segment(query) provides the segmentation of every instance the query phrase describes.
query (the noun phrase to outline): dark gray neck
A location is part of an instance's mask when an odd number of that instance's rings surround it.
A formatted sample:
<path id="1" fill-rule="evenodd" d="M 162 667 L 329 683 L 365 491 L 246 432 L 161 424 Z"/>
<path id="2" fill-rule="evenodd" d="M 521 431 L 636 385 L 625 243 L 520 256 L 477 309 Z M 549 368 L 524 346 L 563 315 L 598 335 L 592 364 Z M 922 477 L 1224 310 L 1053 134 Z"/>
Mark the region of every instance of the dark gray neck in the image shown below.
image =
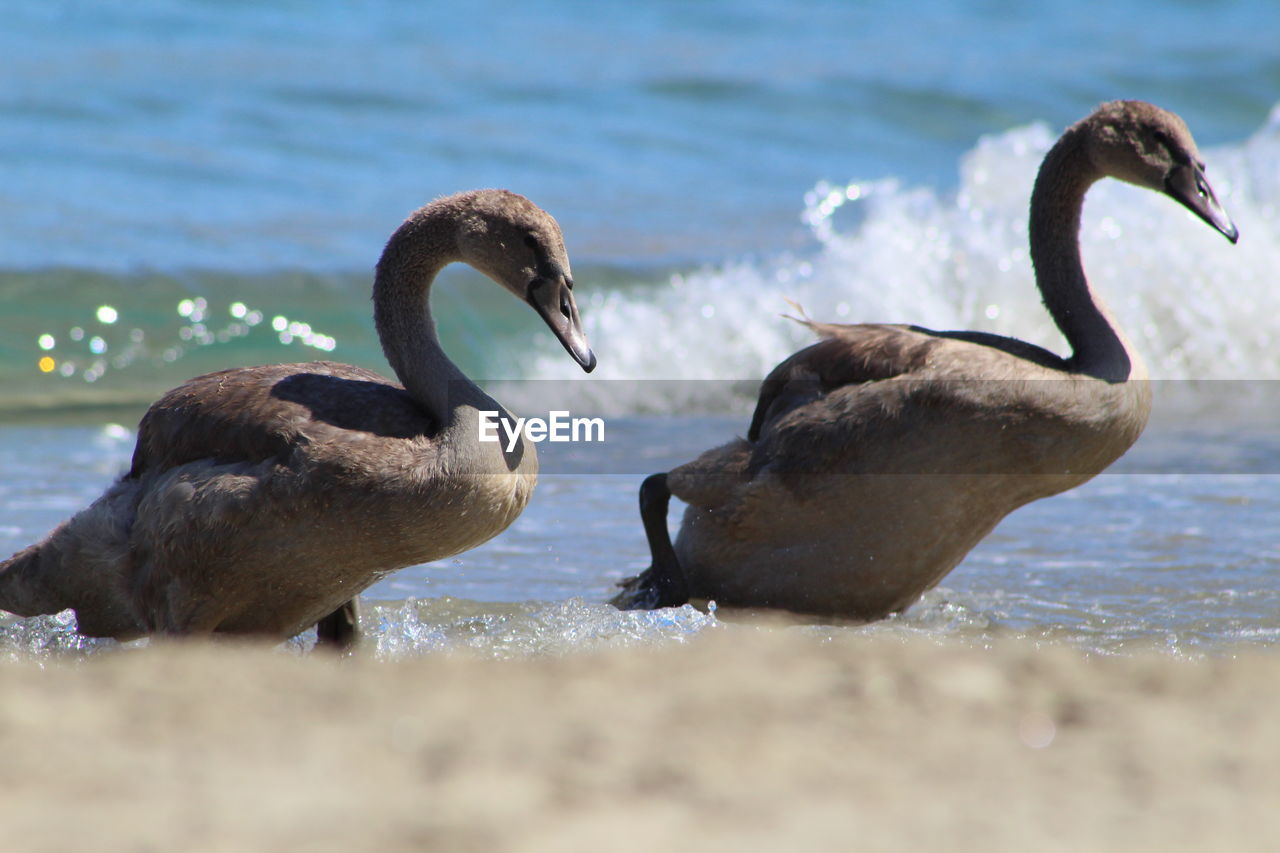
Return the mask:
<path id="1" fill-rule="evenodd" d="M 1073 351 L 1068 363 L 1070 369 L 1109 381 L 1125 381 L 1134 371 L 1135 363 L 1126 341 L 1113 323 L 1103 303 L 1091 291 L 1081 263 L 1079 236 L 1084 198 L 1091 185 L 1103 176 L 1091 163 L 1084 150 L 1084 131 L 1078 126 L 1069 130 L 1046 156 L 1036 180 L 1031 200 L 1030 233 L 1031 255 L 1044 304 Z"/>
<path id="2" fill-rule="evenodd" d="M 446 214 L 428 207 L 414 214 L 390 238 L 377 267 L 373 291 L 375 325 L 385 355 L 398 380 L 442 428 L 450 426 L 458 406 L 476 403 L 475 395 L 482 393 L 447 356 L 441 347 L 429 305 L 430 288 L 440 270 L 451 262 L 462 260 L 454 236 L 457 228 Z"/>

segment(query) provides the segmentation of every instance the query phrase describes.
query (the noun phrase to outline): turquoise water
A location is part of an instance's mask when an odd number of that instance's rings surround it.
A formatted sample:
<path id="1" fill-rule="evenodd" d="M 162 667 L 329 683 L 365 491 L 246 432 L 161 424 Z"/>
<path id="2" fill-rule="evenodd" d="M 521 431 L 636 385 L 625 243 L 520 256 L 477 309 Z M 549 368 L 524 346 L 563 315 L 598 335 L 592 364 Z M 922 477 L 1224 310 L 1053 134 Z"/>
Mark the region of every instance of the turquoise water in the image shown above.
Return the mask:
<path id="1" fill-rule="evenodd" d="M 10 4 L 0 31 L 0 143 L 7 174 L 0 186 L 0 254 L 8 267 L 163 268 L 368 270 L 382 241 L 407 211 L 437 194 L 497 184 L 525 193 L 561 218 L 579 260 L 714 262 L 744 252 L 775 252 L 807 237 L 797 218 L 802 194 L 818 180 L 890 178 L 947 189 L 956 185 L 956 161 L 980 137 L 1039 121 L 1061 128 L 1104 100 L 1122 96 L 1151 99 L 1183 114 L 1205 145 L 1239 142 L 1262 125 L 1280 90 L 1280 9 L 1268 0 L 1160 3 L 1124 0 L 1083 11 L 1078 3 L 927 0 L 921 3 L 715 0 L 604 4 L 567 0 L 452 4 L 142 0 L 135 2 Z"/>
<path id="2" fill-rule="evenodd" d="M 503 400 L 535 412 L 545 399 L 609 416 L 616 443 L 577 458 L 550 456 L 533 506 L 505 536 L 452 562 L 404 571 L 374 590 L 392 604 L 381 636 L 392 647 L 478 643 L 496 650 L 697 632 L 721 622 L 688 613 L 622 616 L 596 607 L 614 581 L 646 563 L 633 497 L 640 478 L 743 430 L 756 380 L 808 338 L 780 315 L 796 300 L 816 319 L 912 321 L 936 327 L 980 328 L 1062 348 L 1031 284 L 1024 217 L 1035 166 L 1059 130 L 1110 97 L 1146 97 L 1182 114 L 1198 138 L 1218 193 L 1243 233 L 1234 248 L 1167 200 L 1120 185 L 1101 184 L 1089 195 L 1082 242 L 1088 272 L 1169 392 L 1156 401 L 1158 422 L 1114 475 L 1015 514 L 922 606 L 889 628 L 984 638 L 999 631 L 1059 638 L 1105 652 L 1151 643 L 1184 652 L 1275 641 L 1277 547 L 1268 534 L 1280 496 L 1274 318 L 1280 315 L 1280 61 L 1274 47 L 1280 8 L 1269 2 L 1116 2 L 1087 13 L 1067 2 L 838 3 L 834 2 L 474 3 L 448 10 L 403 2 L 253 4 L 150 0 L 132 3 L 47 3 L 8 7 L 0 34 L 0 157 L 0 477 L 0 552 L 16 551 L 89 500 L 127 463 L 133 428 L 145 403 L 184 378 L 223 366 L 328 357 L 385 369 L 369 316 L 370 271 L 385 238 L 409 210 L 444 192 L 496 184 L 530 195 L 562 223 L 599 371 L 584 378 L 529 310 L 469 272 L 449 270 L 432 300 L 447 350 Z M 1225 383 L 1229 405 L 1205 405 L 1194 379 Z"/>

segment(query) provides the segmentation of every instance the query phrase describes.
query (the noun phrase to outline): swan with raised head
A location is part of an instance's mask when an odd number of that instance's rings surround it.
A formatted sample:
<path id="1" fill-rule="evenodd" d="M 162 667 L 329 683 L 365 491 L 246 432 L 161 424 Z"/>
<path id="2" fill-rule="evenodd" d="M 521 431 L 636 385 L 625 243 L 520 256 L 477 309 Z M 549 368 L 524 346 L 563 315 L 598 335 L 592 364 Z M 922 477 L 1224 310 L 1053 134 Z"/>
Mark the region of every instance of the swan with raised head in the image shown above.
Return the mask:
<path id="1" fill-rule="evenodd" d="M 535 485 L 538 464 L 533 444 L 479 441 L 479 412 L 504 410 L 455 366 L 440 346 L 429 309 L 429 290 L 439 270 L 453 262 L 468 263 L 532 306 L 584 371 L 597 363 L 581 327 L 562 233 L 553 217 L 523 197 L 503 190 L 479 190 L 441 198 L 412 213 L 388 241 L 376 268 L 373 292 L 375 327 L 399 385 L 360 367 L 328 362 L 238 368 L 197 377 L 164 395 L 142 418 L 130 470 L 91 505 L 37 543 L 0 564 L 0 609 L 28 617 L 73 608 L 85 635 L 127 638 L 149 633 L 196 634 L 228 633 L 287 638 L 319 623 L 321 641 L 347 646 L 355 638 L 358 593 L 393 570 L 469 550 L 503 531 L 523 510 Z"/>
<path id="2" fill-rule="evenodd" d="M 671 606 L 693 599 L 714 599 L 720 605 L 779 608 L 801 613 L 869 620 L 903 610 L 944 577 L 1007 513 L 1087 481 L 1121 456 L 1143 432 L 1151 406 L 1145 367 L 1085 280 L 1078 240 L 1084 196 L 1091 185 L 1106 175 L 1169 195 L 1235 243 L 1239 233 L 1214 196 L 1191 134 L 1178 116 L 1142 101 L 1108 102 L 1066 131 L 1045 157 L 1033 188 L 1030 216 L 1030 251 L 1044 304 L 1072 349 L 1065 358 L 1026 342 L 979 332 L 941 332 L 908 325 L 837 325 L 805 321 L 822 339 L 779 364 L 764 381 L 747 439 L 737 439 L 641 485 L 641 514 L 654 561 L 650 569 L 626 582 L 613 603 L 625 607 Z M 667 533 L 666 515 L 672 493 L 688 504 L 674 548 Z"/>

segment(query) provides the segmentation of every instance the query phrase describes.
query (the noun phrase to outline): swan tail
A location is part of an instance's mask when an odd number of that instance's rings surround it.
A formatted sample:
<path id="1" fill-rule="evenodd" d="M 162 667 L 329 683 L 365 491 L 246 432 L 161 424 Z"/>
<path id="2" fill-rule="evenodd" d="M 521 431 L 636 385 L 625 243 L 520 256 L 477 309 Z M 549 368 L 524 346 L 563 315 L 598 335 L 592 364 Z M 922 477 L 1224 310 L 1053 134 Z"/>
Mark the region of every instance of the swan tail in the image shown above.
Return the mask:
<path id="1" fill-rule="evenodd" d="M 26 548 L 0 563 L 0 609 L 21 616 L 32 616 L 53 613 L 66 608 L 58 607 L 58 597 L 40 583 L 46 565 L 57 557 L 47 546 L 47 541 Z"/>
<path id="2" fill-rule="evenodd" d="M 24 617 L 56 613 L 69 608 L 75 609 L 80 633 L 91 636 L 138 636 L 138 622 L 126 594 L 130 563 L 130 531 L 140 492 L 139 481 L 125 478 L 117 482 L 93 504 L 53 530 L 44 540 L 20 551 L 0 564 L 0 609 Z"/>
<path id="3" fill-rule="evenodd" d="M 838 324 L 827 323 L 813 320 L 800 303 L 787 299 L 785 300 L 797 314 L 782 314 L 782 318 L 790 320 L 807 328 L 820 338 L 829 338 L 837 335 L 842 327 Z"/>
<path id="4" fill-rule="evenodd" d="M 784 318 L 805 326 L 812 328 L 815 323 L 809 316 L 803 306 L 798 302 L 789 298 L 784 298 L 784 300 L 796 314 L 785 313 L 781 315 Z"/>

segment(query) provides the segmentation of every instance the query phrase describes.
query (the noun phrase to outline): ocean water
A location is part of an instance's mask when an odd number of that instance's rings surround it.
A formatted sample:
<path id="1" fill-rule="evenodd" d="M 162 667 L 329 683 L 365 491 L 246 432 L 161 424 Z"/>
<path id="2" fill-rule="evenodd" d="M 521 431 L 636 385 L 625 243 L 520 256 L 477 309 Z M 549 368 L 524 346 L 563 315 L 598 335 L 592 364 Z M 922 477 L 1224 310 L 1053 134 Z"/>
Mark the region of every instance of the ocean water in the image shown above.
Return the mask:
<path id="1" fill-rule="evenodd" d="M 683 609 L 623 615 L 602 604 L 616 581 L 648 564 L 634 501 L 639 480 L 744 431 L 758 379 L 809 338 L 785 313 L 838 321 L 901 321 L 1014 335 L 1061 351 L 1063 344 L 1038 302 L 1026 249 L 1026 209 L 1035 168 L 1060 129 L 1110 97 L 1143 97 L 1181 113 L 1197 136 L 1215 188 L 1243 234 L 1233 247 L 1167 199 L 1109 181 L 1090 192 L 1081 240 L 1088 273 L 1159 378 L 1154 424 L 1128 457 L 1082 489 L 1017 511 L 925 600 L 902 616 L 868 627 L 809 625 L 796 630 L 914 632 L 978 642 L 1009 635 L 1071 643 L 1101 654 L 1153 647 L 1188 656 L 1277 644 L 1280 482 L 1280 357 L 1272 342 L 1280 307 L 1280 62 L 1273 47 L 1280 9 L 1265 0 L 1161 4 L 1123 0 L 1085 14 L 1068 2 L 871 3 L 663 2 L 603 7 L 582 2 L 476 3 L 445 11 L 402 2 L 240 4 L 152 0 L 133 3 L 46 3 L 7 10 L 0 36 L 0 152 L 7 167 L 0 195 L 0 552 L 17 551 L 89 501 L 127 465 L 138 415 L 159 392 L 200 372 L 235 365 L 329 357 L 385 370 L 369 314 L 370 272 L 385 239 L 408 211 L 442 193 L 497 184 L 527 194 L 562 223 L 599 369 L 584 378 L 529 310 L 467 270 L 447 270 L 432 299 L 447 351 L 501 399 L 525 415 L 560 407 L 607 418 L 604 445 L 542 448 L 544 475 L 529 510 L 500 538 L 452 560 L 402 571 L 372 589 L 374 640 L 387 656 L 461 647 L 501 656 L 680 639 L 707 630 L 742 630 L 730 614 Z M 0 646 L 25 655 L 94 649 L 62 617 L 4 623 Z"/>

